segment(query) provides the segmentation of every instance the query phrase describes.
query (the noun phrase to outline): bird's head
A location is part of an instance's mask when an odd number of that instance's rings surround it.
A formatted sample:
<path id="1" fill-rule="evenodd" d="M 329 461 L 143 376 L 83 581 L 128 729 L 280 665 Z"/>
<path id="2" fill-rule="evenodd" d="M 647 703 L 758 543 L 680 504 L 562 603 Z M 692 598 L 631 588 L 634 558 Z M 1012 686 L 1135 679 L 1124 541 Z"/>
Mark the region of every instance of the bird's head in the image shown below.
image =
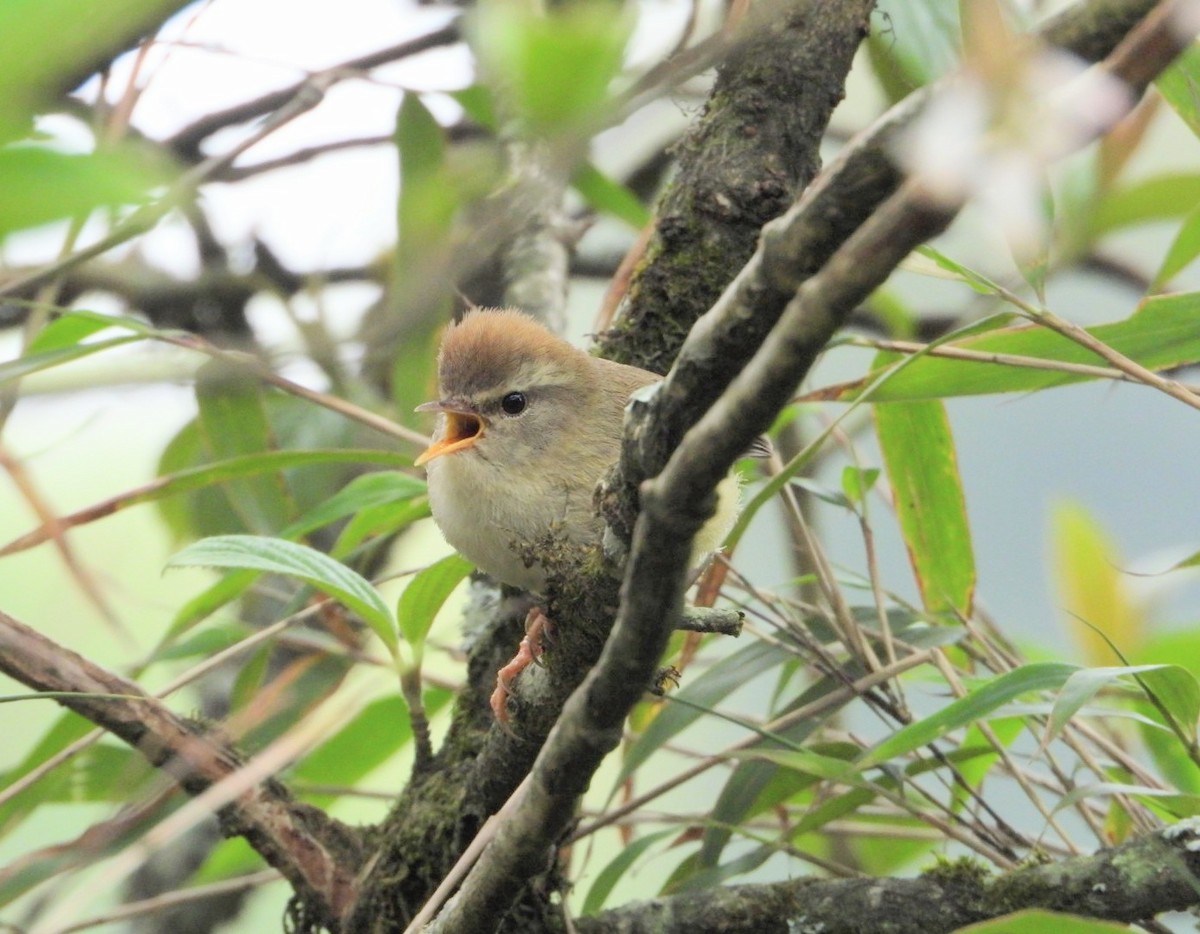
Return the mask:
<path id="1" fill-rule="evenodd" d="M 593 378 L 589 356 L 561 340 L 528 315 L 511 310 L 479 310 L 470 312 L 444 335 L 438 362 L 441 399 L 418 406 L 417 411 L 437 412 L 440 416 L 433 443 L 415 460 L 418 466 L 445 456 L 476 455 L 496 467 L 522 466 L 562 446 L 574 423 L 585 416 Z"/>

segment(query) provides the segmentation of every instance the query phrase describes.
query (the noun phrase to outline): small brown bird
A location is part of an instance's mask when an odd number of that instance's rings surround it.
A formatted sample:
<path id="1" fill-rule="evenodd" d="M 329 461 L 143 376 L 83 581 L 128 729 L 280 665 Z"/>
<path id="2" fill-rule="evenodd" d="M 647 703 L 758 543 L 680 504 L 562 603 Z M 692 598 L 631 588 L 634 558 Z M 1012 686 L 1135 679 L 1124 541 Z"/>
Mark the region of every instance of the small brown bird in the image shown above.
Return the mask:
<path id="1" fill-rule="evenodd" d="M 654 373 L 592 356 L 556 336 L 528 315 L 512 310 L 474 310 L 445 333 L 438 360 L 441 399 L 417 407 L 440 414 L 433 442 L 414 462 L 426 466 L 432 515 L 448 542 L 483 571 L 505 584 L 543 595 L 547 571 L 527 556 L 552 530 L 572 544 L 587 545 L 599 542 L 605 525 L 593 510 L 593 488 L 619 457 L 625 408 L 633 392 L 662 378 Z M 512 678 L 540 654 L 538 639 L 546 617 L 535 609 L 527 622 L 527 637 L 513 661 L 500 672 L 492 706 L 499 720 L 506 721 L 505 703 Z M 699 534 L 694 551 L 698 564 L 720 544 L 737 514 L 737 480 L 732 478 L 720 489 L 718 513 Z"/>

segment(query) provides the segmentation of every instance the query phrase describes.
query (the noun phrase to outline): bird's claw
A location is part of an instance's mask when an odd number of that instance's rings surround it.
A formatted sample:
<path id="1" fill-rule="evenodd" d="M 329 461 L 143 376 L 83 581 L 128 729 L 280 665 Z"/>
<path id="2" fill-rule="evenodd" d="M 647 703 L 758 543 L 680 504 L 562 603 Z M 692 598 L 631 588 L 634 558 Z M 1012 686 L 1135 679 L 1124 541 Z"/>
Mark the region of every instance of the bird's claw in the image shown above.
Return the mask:
<path id="1" fill-rule="evenodd" d="M 507 708 L 507 702 L 510 695 L 513 682 L 518 675 L 531 664 L 541 664 L 540 660 L 545 650 L 541 640 L 552 641 L 553 624 L 540 607 L 533 607 L 527 616 L 525 624 L 525 634 L 514 657 L 497 672 L 496 685 L 490 698 L 490 705 L 497 722 L 510 736 L 514 735 L 509 725 L 510 719 Z"/>

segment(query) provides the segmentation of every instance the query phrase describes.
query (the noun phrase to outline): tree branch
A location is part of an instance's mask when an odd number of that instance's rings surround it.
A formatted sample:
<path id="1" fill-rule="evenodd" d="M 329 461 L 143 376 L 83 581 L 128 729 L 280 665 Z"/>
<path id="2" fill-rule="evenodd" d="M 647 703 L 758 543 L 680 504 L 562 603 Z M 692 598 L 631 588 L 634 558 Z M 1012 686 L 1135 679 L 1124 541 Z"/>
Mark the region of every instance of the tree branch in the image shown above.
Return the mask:
<path id="1" fill-rule="evenodd" d="M 189 795 L 197 796 L 237 774 L 245 765 L 233 749 L 176 715 L 134 683 L 103 669 L 0 611 L 0 671 L 38 691 L 78 695 L 56 698 L 58 702 L 125 741 L 154 765 L 174 777 Z M 307 907 L 328 925 L 335 925 L 356 892 L 355 874 L 363 857 L 358 834 L 317 809 L 295 801 L 281 784 L 271 779 L 254 785 L 218 812 L 226 835 L 241 835 L 288 880 Z M 134 701 L 111 696 L 137 697 Z M 87 695 L 111 695 L 103 699 Z"/>
<path id="2" fill-rule="evenodd" d="M 1166 910 L 1188 910 L 1200 903 L 1200 821 L 1193 819 L 1096 854 L 1022 868 L 992 878 L 975 864 L 949 864 L 912 879 L 793 880 L 774 884 L 714 887 L 626 907 L 574 921 L 578 934 L 650 934 L 704 934 L 735 930 L 785 934 L 802 928 L 829 934 L 850 934 L 886 928 L 889 934 L 939 934 L 1025 908 L 1040 908 L 1123 922 L 1147 920 Z"/>
<path id="3" fill-rule="evenodd" d="M 673 370 L 661 391 L 649 401 L 634 402 L 627 418 L 627 441 L 621 467 L 636 463 L 645 438 L 653 438 L 669 457 L 663 470 L 641 472 L 654 478 L 638 485 L 641 500 L 616 623 L 599 661 L 569 700 L 535 763 L 531 781 L 457 895 L 431 926 L 432 931 L 487 930 L 505 912 L 519 883 L 544 868 L 548 850 L 568 827 L 578 800 L 603 758 L 618 744 L 625 717 L 651 677 L 681 613 L 692 538 L 713 510 L 713 491 L 755 436 L 767 429 L 835 331 L 914 247 L 946 229 L 962 205 L 936 201 L 914 180 L 894 191 L 810 277 L 795 272 L 810 241 L 795 234 L 811 217 L 803 209 L 811 195 L 766 229 L 758 256 L 759 278 L 779 297 L 791 292 L 774 326 L 751 356 L 745 349 L 721 364 L 742 369 L 732 382 L 707 379 L 727 385 L 718 402 L 707 409 L 675 449 L 662 439 L 668 416 L 697 411 L 692 397 L 668 396 L 680 370 Z M 1151 75 L 1167 65 L 1180 48 L 1165 28 L 1168 4 L 1161 5 L 1143 28 L 1135 29 L 1113 57 L 1112 70 L 1140 92 Z M 757 303 L 747 299 L 744 271 L 687 341 L 681 359 L 701 345 L 708 349 L 714 321 L 734 331 L 757 313 Z"/>
<path id="4" fill-rule="evenodd" d="M 207 113 L 165 140 L 163 144 L 188 163 L 202 159 L 201 145 L 205 139 L 224 128 L 248 122 L 277 110 L 295 97 L 312 80 L 311 76 L 279 89 L 227 108 Z M 345 73 L 368 70 L 436 48 L 458 42 L 460 38 L 458 22 L 454 21 L 434 31 L 346 61 L 323 71 L 330 73 Z"/>

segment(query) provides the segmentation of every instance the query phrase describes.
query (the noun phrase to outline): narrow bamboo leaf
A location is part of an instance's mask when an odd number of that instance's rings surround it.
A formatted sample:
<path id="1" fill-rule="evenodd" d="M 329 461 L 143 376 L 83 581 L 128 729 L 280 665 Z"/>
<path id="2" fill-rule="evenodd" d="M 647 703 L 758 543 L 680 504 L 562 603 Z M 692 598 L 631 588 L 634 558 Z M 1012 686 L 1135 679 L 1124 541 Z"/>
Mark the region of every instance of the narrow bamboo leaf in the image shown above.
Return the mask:
<path id="1" fill-rule="evenodd" d="M 951 731 L 985 718 L 1010 701 L 1026 693 L 1059 689 L 1078 667 L 1061 663 L 1035 663 L 1026 665 L 997 677 L 972 690 L 967 696 L 951 703 L 931 716 L 907 725 L 863 754 L 854 767 L 860 770 L 875 766 L 911 752 L 945 735 Z"/>
<path id="2" fill-rule="evenodd" d="M 401 471 L 376 471 L 357 477 L 327 500 L 305 514 L 281 532 L 281 536 L 289 539 L 302 537 L 314 530 L 361 511 L 377 507 L 398 506 L 426 493 L 426 483 Z"/>
<path id="3" fill-rule="evenodd" d="M 1129 926 L 1072 915 L 1038 909 L 1031 909 L 1008 914 L 1002 917 L 958 929 L 958 934 L 1011 934 L 1018 931 L 1022 934 L 1115 934 L 1128 932 Z"/>
<path id="4" fill-rule="evenodd" d="M 1164 174 L 1158 175 L 1106 194 L 1093 216 L 1093 238 L 1129 226 L 1182 217 L 1200 202 L 1200 174 Z"/>
<path id="5" fill-rule="evenodd" d="M 588 892 L 583 904 L 581 914 L 585 916 L 595 915 L 601 910 L 614 887 L 639 858 L 653 845 L 676 834 L 675 827 L 639 837 L 621 850 L 599 873 Z"/>
<path id="6" fill-rule="evenodd" d="M 414 576 L 400 596 L 397 609 L 397 617 L 402 636 L 416 650 L 420 650 L 438 612 L 452 592 L 474 567 L 456 553 L 437 562 Z"/>
<path id="7" fill-rule="evenodd" d="M 1102 689 L 1135 675 L 1145 673 L 1166 666 L 1147 665 L 1143 666 L 1118 666 L 1081 669 L 1073 673 L 1056 696 L 1040 747 L 1044 750 L 1061 732 L 1072 718 Z M 1182 669 L 1178 669 L 1186 676 L 1195 684 L 1195 679 Z"/>
<path id="8" fill-rule="evenodd" d="M 961 56 L 962 34 L 958 5 L 937 0 L 884 0 L 878 4 L 878 14 L 885 17 L 889 28 L 871 29 L 868 44 L 876 76 L 883 84 L 891 100 L 898 100 L 914 88 L 930 83 L 957 65 Z"/>
<path id="9" fill-rule="evenodd" d="M 173 556 L 167 563 L 167 568 L 188 567 L 215 567 L 248 570 L 280 574 L 302 580 L 338 600 L 360 615 L 394 653 L 398 646 L 396 623 L 388 607 L 370 583 L 349 568 L 315 549 L 285 540 L 245 535 L 227 535 L 201 540 Z"/>
<path id="10" fill-rule="evenodd" d="M 389 535 L 431 515 L 428 498 L 424 496 L 404 503 L 369 507 L 358 512 L 347 522 L 330 552 L 332 556 L 340 559 L 351 553 L 369 538 Z"/>
<path id="11" fill-rule="evenodd" d="M 1136 674 L 1136 679 L 1141 687 L 1174 721 L 1183 732 L 1186 740 L 1194 746 L 1197 741 L 1197 721 L 1200 716 L 1200 685 L 1192 673 L 1178 665 L 1150 666 L 1145 672 Z"/>
<path id="12" fill-rule="evenodd" d="M 778 768 L 777 763 L 760 759 L 749 759 L 738 764 L 727 778 L 710 813 L 711 825 L 705 828 L 702 845 L 696 856 L 697 865 L 703 867 L 716 866 L 735 828 L 783 800 L 793 797 L 798 791 L 815 783 L 817 777 L 802 771 Z M 789 748 L 798 748 L 821 724 L 816 718 L 794 725 L 781 736 Z M 859 751 L 857 746 L 825 743 L 809 746 L 811 750 L 821 755 L 850 759 Z"/>
<path id="13" fill-rule="evenodd" d="M 64 873 L 94 864 L 95 860 L 105 858 L 132 845 L 152 828 L 174 804 L 163 804 L 161 798 L 159 806 L 135 810 L 125 821 L 113 822 L 113 833 L 105 835 L 92 833 L 86 841 L 78 838 L 62 845 L 46 847 L 7 866 L 6 871 L 0 878 L 0 906 L 6 905 L 38 885 Z"/>
<path id="14" fill-rule="evenodd" d="M 573 186 L 593 208 L 624 221 L 636 230 L 640 230 L 650 222 L 651 212 L 626 186 L 604 174 L 592 163 L 586 163 L 577 170 L 572 182 Z"/>
<path id="15" fill-rule="evenodd" d="M 1184 218 L 1180 227 L 1150 285 L 1150 291 L 1155 292 L 1160 290 L 1193 262 L 1200 253 L 1200 207 L 1192 211 Z"/>
<path id="16" fill-rule="evenodd" d="M 1198 551 L 1177 563 L 1167 570 L 1168 572 L 1178 570 L 1196 567 L 1200 566 L 1200 551 Z"/>
<path id="17" fill-rule="evenodd" d="M 757 642 L 739 650 L 716 664 L 703 675 L 687 684 L 676 696 L 685 703 L 668 703 L 629 749 L 614 784 L 617 788 L 656 751 L 665 743 L 696 721 L 707 709 L 711 709 L 757 674 L 783 663 L 790 657 L 783 649 L 764 642 Z"/>
<path id="18" fill-rule="evenodd" d="M 1126 581 L 1118 569 L 1123 565 L 1114 543 L 1094 517 L 1082 505 L 1067 502 L 1056 504 L 1051 517 L 1055 577 L 1069 629 L 1088 662 L 1097 667 L 1123 660 L 1113 652 L 1113 645 L 1122 653 L 1136 651 L 1146 638 L 1147 622 L 1131 595 Z"/>
<path id="19" fill-rule="evenodd" d="M 127 317 L 105 315 L 84 311 L 71 311 L 60 315 L 44 327 L 28 344 L 25 351 L 25 356 L 77 345 L 87 338 L 107 329 L 116 328 L 147 336 L 148 329 L 141 323 Z"/>
<path id="20" fill-rule="evenodd" d="M 1158 91 L 1196 136 L 1200 136 L 1200 49 L 1194 43 L 1189 45 L 1155 81 Z"/>
<path id="21" fill-rule="evenodd" d="M 925 355 L 873 390 L 872 402 L 912 401 L 1009 392 L 1028 392 L 1095 379 L 1087 374 L 1055 369 L 1039 369 L 991 360 L 996 355 L 1073 365 L 1107 366 L 1096 354 L 1057 333 L 1036 325 L 1019 325 L 947 342 L 940 347 L 969 351 L 983 357 L 971 360 Z M 1200 361 L 1200 329 L 1195 325 L 1200 313 L 1200 292 L 1156 296 L 1145 301 L 1138 312 L 1123 321 L 1084 329 L 1095 338 L 1151 370 L 1171 369 Z M 859 397 L 881 372 L 874 368 L 862 379 L 810 393 L 809 398 L 832 401 L 851 401 Z"/>
<path id="22" fill-rule="evenodd" d="M 873 406 L 876 430 L 895 499 L 895 504 L 903 536 L 926 609 L 937 617 L 949 614 L 969 616 L 977 577 L 964 497 L 949 423 L 942 402 L 930 401 Z"/>
<path id="23" fill-rule="evenodd" d="M 214 360 L 200 369 L 196 379 L 195 392 L 199 406 L 199 424 L 212 459 L 221 460 L 273 450 L 276 444 L 266 413 L 260 384 Z M 276 533 L 294 518 L 295 507 L 281 473 L 266 473 L 243 477 L 227 482 L 224 491 L 231 505 L 243 520 L 248 531 L 263 535 Z"/>
<path id="24" fill-rule="evenodd" d="M 116 347 L 144 339 L 136 335 L 128 335 L 82 344 L 76 344 L 30 354 L 8 361 L 0 362 L 0 385 L 21 379 L 31 374 L 95 354 Z"/>

